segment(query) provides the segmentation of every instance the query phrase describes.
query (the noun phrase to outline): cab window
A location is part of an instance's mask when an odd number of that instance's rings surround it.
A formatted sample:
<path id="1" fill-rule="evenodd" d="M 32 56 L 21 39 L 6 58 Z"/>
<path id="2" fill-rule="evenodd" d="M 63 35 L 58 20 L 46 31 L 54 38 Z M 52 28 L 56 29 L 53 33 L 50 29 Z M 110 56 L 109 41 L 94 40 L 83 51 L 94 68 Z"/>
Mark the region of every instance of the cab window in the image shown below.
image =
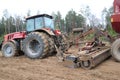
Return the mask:
<path id="1" fill-rule="evenodd" d="M 26 26 L 27 31 L 33 31 L 34 29 L 34 19 L 31 19 L 27 20 L 27 28 Z"/>

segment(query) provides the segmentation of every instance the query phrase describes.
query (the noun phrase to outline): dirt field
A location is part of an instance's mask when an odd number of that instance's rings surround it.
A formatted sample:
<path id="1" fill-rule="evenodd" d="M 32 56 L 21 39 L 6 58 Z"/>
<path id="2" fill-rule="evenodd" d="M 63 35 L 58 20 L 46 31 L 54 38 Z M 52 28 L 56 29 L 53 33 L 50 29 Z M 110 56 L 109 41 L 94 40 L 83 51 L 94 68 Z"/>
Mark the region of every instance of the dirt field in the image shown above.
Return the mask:
<path id="1" fill-rule="evenodd" d="M 91 70 L 84 70 L 80 68 L 73 69 L 75 68 L 69 68 L 62 65 L 62 63 L 58 62 L 56 57 L 54 56 L 44 59 L 40 60 L 40 59 L 35 60 L 29 59 L 23 56 L 11 58 L 5 58 L 1 56 L 0 57 L 0 80 L 120 80 L 120 63 L 115 62 L 112 58 L 109 59 L 104 62 L 95 68 Z"/>

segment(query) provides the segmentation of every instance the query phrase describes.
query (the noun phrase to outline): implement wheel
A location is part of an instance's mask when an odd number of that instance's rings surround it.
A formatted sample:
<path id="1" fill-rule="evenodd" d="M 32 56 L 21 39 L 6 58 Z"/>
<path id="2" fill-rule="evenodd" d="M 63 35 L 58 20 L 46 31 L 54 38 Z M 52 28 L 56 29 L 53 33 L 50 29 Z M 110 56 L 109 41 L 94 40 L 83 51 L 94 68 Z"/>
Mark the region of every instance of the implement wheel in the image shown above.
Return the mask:
<path id="1" fill-rule="evenodd" d="M 11 42 L 6 42 L 6 43 L 2 45 L 2 55 L 5 57 L 12 57 L 16 55 L 17 54 L 17 50 L 15 44 L 14 44 Z"/>
<path id="2" fill-rule="evenodd" d="M 111 52 L 112 56 L 116 61 L 120 62 L 120 39 L 118 39 L 114 42 L 113 43 L 111 48 Z"/>
<path id="3" fill-rule="evenodd" d="M 91 69 L 92 68 L 91 61 L 87 60 L 88 61 L 81 61 L 81 67 L 84 69 Z"/>
<path id="4" fill-rule="evenodd" d="M 29 34 L 28 35 L 23 42 L 23 51 L 27 57 L 34 59 L 38 58 L 42 58 L 46 56 L 45 55 L 48 53 L 49 48 L 48 50 L 48 44 L 47 35 L 45 36 L 44 34 L 46 33 L 37 32 L 33 32 Z"/>

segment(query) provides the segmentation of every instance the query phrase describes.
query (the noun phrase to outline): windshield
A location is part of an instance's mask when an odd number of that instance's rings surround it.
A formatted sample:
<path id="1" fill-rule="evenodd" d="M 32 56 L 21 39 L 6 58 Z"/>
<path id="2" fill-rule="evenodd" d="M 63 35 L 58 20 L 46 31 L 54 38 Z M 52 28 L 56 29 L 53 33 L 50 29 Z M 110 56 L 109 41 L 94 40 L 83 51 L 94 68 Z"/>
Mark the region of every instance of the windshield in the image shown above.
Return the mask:
<path id="1" fill-rule="evenodd" d="M 39 29 L 43 27 L 43 17 L 38 17 L 40 18 L 31 19 L 27 20 L 27 29 L 26 27 L 27 31 L 32 31 L 36 29 Z"/>
<path id="2" fill-rule="evenodd" d="M 44 27 L 43 21 L 43 17 L 38 17 L 40 18 L 35 18 L 35 29 L 39 29 L 43 27 Z"/>
<path id="3" fill-rule="evenodd" d="M 27 31 L 33 31 L 34 29 L 34 19 L 31 19 L 27 20 L 27 28 L 26 26 Z"/>
<path id="4" fill-rule="evenodd" d="M 45 17 L 44 16 L 45 22 L 45 27 L 48 28 L 54 29 L 54 27 L 53 20 L 49 18 Z"/>
<path id="5" fill-rule="evenodd" d="M 26 30 L 29 31 L 34 31 L 35 29 L 48 28 L 54 29 L 54 27 L 53 20 L 51 18 L 43 17 L 36 17 L 38 18 L 28 19 L 27 21 L 27 25 Z"/>

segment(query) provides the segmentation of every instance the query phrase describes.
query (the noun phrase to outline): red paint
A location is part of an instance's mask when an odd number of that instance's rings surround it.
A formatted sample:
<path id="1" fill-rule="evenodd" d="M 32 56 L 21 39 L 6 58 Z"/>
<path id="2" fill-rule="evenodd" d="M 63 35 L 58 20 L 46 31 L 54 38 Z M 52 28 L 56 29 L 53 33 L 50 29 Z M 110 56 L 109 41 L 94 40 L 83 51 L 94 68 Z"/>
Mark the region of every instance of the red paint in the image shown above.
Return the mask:
<path id="1" fill-rule="evenodd" d="M 113 14 L 111 17 L 112 20 L 111 25 L 112 23 L 112 28 L 118 33 L 120 33 L 120 14 Z"/>
<path id="2" fill-rule="evenodd" d="M 120 0 L 114 0 L 114 13 L 111 17 L 111 21 L 112 27 L 117 33 L 120 33 Z"/>
<path id="3" fill-rule="evenodd" d="M 61 31 L 59 30 L 54 30 L 55 35 L 61 35 Z"/>
<path id="4" fill-rule="evenodd" d="M 120 0 L 114 0 L 114 4 L 113 2 L 114 6 L 114 13 L 119 13 L 120 11 Z"/>
<path id="5" fill-rule="evenodd" d="M 20 32 L 16 32 L 8 34 L 4 36 L 4 42 L 10 41 L 16 39 L 24 39 L 26 36 L 26 32 L 24 31 Z"/>

